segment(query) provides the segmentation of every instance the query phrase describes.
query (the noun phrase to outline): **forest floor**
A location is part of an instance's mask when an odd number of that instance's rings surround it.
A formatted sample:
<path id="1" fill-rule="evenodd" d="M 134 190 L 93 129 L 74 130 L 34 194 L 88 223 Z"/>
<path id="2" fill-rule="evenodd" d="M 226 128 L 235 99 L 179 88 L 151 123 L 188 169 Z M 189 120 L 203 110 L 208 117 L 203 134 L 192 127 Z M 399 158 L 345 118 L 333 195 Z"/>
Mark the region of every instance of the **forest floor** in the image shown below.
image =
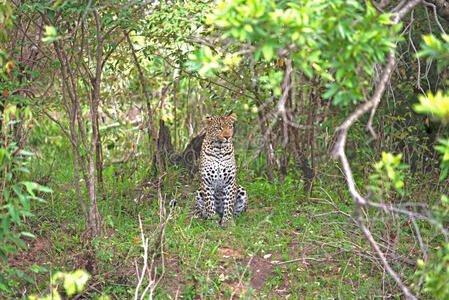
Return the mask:
<path id="1" fill-rule="evenodd" d="M 54 189 L 53 197 L 45 203 L 35 203 L 33 210 L 36 215 L 27 221 L 28 231 L 36 235 L 36 239 L 27 239 L 29 249 L 20 253 L 10 260 L 10 266 L 25 273 L 26 282 L 17 285 L 17 295 L 45 292 L 51 274 L 61 270 L 70 271 L 83 268 L 93 275 L 80 298 L 97 298 L 105 294 L 114 299 L 133 298 L 137 281 L 136 263 L 142 268 L 141 235 L 138 220 L 140 214 L 146 238 L 150 238 L 150 248 L 157 250 L 154 263 L 158 277 L 164 270 L 164 275 L 155 292 L 156 299 L 182 299 L 277 298 L 299 299 L 328 297 L 349 298 L 363 298 L 379 296 L 396 289 L 392 280 L 388 278 L 361 234 L 352 217 L 352 200 L 345 195 L 344 187 L 335 180 L 332 186 L 325 188 L 317 184 L 309 198 L 304 192 L 302 181 L 288 176 L 281 180 L 271 181 L 241 171 L 239 182 L 248 189 L 249 207 L 246 213 L 236 219 L 234 224 L 223 230 L 215 220 L 196 219 L 193 215 L 193 192 L 199 183 L 189 179 L 184 170 L 173 170 L 160 183 L 142 180 L 145 184 L 136 185 L 124 174 L 105 171 L 105 190 L 110 191 L 110 195 L 100 200 L 99 207 L 104 223 L 105 233 L 102 238 L 90 240 L 83 236 L 83 220 L 72 185 L 67 184 L 71 168 L 60 168 L 56 179 L 46 184 Z M 159 186 L 168 213 L 168 201 L 176 197 L 178 204 L 167 224 L 164 237 L 163 260 L 159 249 L 160 242 L 157 238 L 160 223 L 157 190 Z M 397 252 L 414 252 L 416 245 L 397 244 Z M 381 232 L 377 232 L 379 238 L 390 238 Z"/>

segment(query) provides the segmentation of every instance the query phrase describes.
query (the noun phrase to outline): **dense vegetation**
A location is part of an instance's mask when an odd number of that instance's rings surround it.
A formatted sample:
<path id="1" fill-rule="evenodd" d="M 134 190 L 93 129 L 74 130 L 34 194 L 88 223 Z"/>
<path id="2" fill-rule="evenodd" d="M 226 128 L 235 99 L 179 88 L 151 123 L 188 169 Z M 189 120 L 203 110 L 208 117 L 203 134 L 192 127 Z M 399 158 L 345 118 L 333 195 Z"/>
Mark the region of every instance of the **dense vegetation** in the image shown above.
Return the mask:
<path id="1" fill-rule="evenodd" d="M 0 298 L 72 299 L 217 298 L 424 298 L 446 299 L 449 295 L 449 244 L 447 228 L 449 220 L 449 35 L 449 2 L 444 0 L 415 1 L 299 0 L 158 1 L 0 0 L 0 284 Z M 238 167 L 238 183 L 247 188 L 250 208 L 229 227 L 221 228 L 216 221 L 195 218 L 193 192 L 199 187 L 198 156 L 204 134 L 203 116 L 229 114 L 232 110 L 237 116 L 234 142 Z"/>

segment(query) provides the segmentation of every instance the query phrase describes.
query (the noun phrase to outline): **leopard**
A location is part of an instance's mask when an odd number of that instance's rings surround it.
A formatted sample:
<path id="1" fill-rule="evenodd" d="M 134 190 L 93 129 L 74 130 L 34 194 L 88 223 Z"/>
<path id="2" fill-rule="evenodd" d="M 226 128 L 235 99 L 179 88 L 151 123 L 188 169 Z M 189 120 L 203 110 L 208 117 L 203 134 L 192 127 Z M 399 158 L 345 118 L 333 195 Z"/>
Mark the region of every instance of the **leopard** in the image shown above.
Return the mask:
<path id="1" fill-rule="evenodd" d="M 236 173 L 237 169 L 233 142 L 234 124 L 237 118 L 235 113 L 231 113 L 227 115 L 209 116 L 202 118 L 206 126 L 205 135 L 200 153 L 199 173 L 201 181 L 201 185 L 200 189 L 196 191 L 195 197 L 196 209 L 197 214 L 206 219 L 212 219 L 218 215 L 219 219 L 219 224 L 225 228 L 230 220 L 234 224 L 233 217 L 238 216 L 245 212 L 248 204 L 248 198 L 246 189 L 236 183 Z"/>

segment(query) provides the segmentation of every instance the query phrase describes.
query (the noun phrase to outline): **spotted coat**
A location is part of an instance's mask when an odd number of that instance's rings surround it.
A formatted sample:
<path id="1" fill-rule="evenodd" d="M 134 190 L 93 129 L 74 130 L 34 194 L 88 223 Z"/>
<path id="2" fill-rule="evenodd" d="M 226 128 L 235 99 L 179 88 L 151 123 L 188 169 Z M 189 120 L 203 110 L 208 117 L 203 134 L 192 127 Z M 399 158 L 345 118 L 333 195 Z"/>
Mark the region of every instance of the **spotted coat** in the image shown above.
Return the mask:
<path id="1" fill-rule="evenodd" d="M 206 135 L 204 139 L 200 155 L 200 161 L 199 170 L 201 178 L 201 188 L 197 191 L 195 196 L 197 212 L 205 218 L 211 218 L 217 214 L 221 219 L 221 225 L 225 227 L 227 223 L 233 216 L 241 214 L 246 209 L 247 203 L 247 197 L 246 190 L 236 183 L 236 162 L 232 140 L 234 123 L 237 116 L 233 113 L 227 116 L 218 116 L 205 118 L 206 126 Z"/>

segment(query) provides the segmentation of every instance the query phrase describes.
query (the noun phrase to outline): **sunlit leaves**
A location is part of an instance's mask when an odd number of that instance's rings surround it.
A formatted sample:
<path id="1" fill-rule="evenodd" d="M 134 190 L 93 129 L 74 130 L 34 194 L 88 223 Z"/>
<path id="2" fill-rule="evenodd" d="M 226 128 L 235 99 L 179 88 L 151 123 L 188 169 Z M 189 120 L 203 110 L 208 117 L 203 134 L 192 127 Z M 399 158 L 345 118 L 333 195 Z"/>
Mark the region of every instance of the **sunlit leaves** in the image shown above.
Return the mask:
<path id="1" fill-rule="evenodd" d="M 415 277 L 419 278 L 423 275 L 423 291 L 427 293 L 434 299 L 448 299 L 449 295 L 449 286 L 448 282 L 449 274 L 449 270 L 448 266 L 449 262 L 449 244 L 443 244 L 442 247 L 438 247 L 427 266 L 425 264 L 423 260 L 418 260 L 418 264 L 419 270 L 415 273 Z"/>
<path id="2" fill-rule="evenodd" d="M 223 60 L 223 64 L 230 67 L 235 66 L 236 66 L 240 63 L 241 59 L 241 57 L 235 54 L 227 53 L 229 54 L 226 54 Z"/>
<path id="3" fill-rule="evenodd" d="M 221 64 L 220 62 L 221 54 L 217 54 L 213 52 L 210 48 L 206 46 L 200 49 L 196 52 L 189 55 L 190 62 L 187 64 L 190 71 L 196 71 L 203 76 L 208 75 L 212 75 L 216 70 L 220 68 Z"/>
<path id="4" fill-rule="evenodd" d="M 449 65 L 449 35 L 444 34 L 441 36 L 442 40 L 439 39 L 433 35 L 424 35 L 422 38 L 424 43 L 421 45 L 422 49 L 418 54 L 418 58 L 422 57 L 426 57 L 430 60 L 431 59 L 438 59 L 438 70 L 441 71 L 445 67 Z"/>
<path id="5" fill-rule="evenodd" d="M 427 95 L 419 95 L 419 103 L 414 105 L 415 111 L 427 114 L 436 119 L 442 122 L 443 126 L 449 124 L 449 93 L 443 94 L 442 90 L 438 90 L 436 94 L 428 91 Z M 426 57 L 429 59 L 438 59 L 438 66 L 440 70 L 448 65 L 449 65 L 449 35 L 443 33 L 442 37 L 442 41 L 432 35 L 424 35 L 423 38 L 422 50 L 418 54 L 418 58 L 422 57 Z M 445 139 L 439 139 L 440 145 L 435 146 L 435 149 L 441 153 L 441 166 L 440 180 L 446 179 L 449 169 L 449 140 Z"/>
<path id="6" fill-rule="evenodd" d="M 266 89 L 272 89 L 275 96 L 279 96 L 281 95 L 281 91 L 280 84 L 282 81 L 283 75 L 283 71 L 272 70 L 266 75 L 259 78 L 260 82 L 262 86 Z"/>
<path id="7" fill-rule="evenodd" d="M 42 300 L 51 299 L 53 300 L 62 298 L 58 290 L 58 286 L 62 283 L 63 288 L 64 286 L 65 293 L 68 297 L 73 296 L 81 292 L 86 288 L 86 284 L 91 276 L 84 270 L 80 269 L 73 272 L 58 272 L 53 275 L 51 279 L 50 285 L 51 293 L 45 296 L 41 296 L 31 295 L 28 299 L 37 300 Z"/>
<path id="8" fill-rule="evenodd" d="M 46 25 L 44 27 L 45 29 L 44 36 L 42 39 L 43 42 L 51 43 L 59 39 L 60 37 L 58 36 L 56 28 L 54 26 Z"/>
<path id="9" fill-rule="evenodd" d="M 0 30 L 0 42 L 4 38 L 6 37 L 6 33 L 3 31 L 7 28 L 4 27 L 10 27 L 12 24 L 12 8 L 8 2 L 10 1 L 3 1 L 1 2 L 0 3 L 0 25 L 1 23 Z"/>
<path id="10" fill-rule="evenodd" d="M 83 270 L 78 270 L 68 273 L 62 272 L 58 272 L 52 276 L 52 280 L 51 284 L 57 284 L 58 280 L 63 280 L 64 288 L 68 296 L 71 296 L 82 291 L 85 287 L 86 284 L 90 277 L 89 273 Z"/>
<path id="11" fill-rule="evenodd" d="M 371 186 L 370 184 L 370 189 L 374 192 L 380 196 L 386 196 L 384 194 L 388 194 L 391 188 L 394 188 L 399 194 L 403 195 L 404 193 L 403 188 L 404 184 L 403 180 L 404 176 L 400 170 L 407 167 L 407 165 L 401 163 L 402 154 L 394 155 L 391 153 L 382 152 L 382 159 L 378 162 L 373 165 L 375 173 L 370 176 Z"/>
<path id="12" fill-rule="evenodd" d="M 241 0 L 234 0 L 230 1 L 224 1 L 220 2 L 211 14 L 207 16 L 206 23 L 209 24 L 213 24 L 227 30 L 223 33 L 225 38 L 230 36 L 242 42 L 254 40 L 267 35 L 263 24 L 269 22 L 269 12 L 275 8 L 274 1 L 268 0 L 251 0 L 247 1 Z"/>
<path id="13" fill-rule="evenodd" d="M 441 121 L 445 125 L 449 123 L 449 94 L 443 94 L 440 89 L 435 95 L 429 91 L 426 96 L 421 94 L 419 97 L 419 104 L 415 104 L 414 107 L 415 111 L 428 114 Z"/>
<path id="14" fill-rule="evenodd" d="M 272 44 L 264 44 L 262 48 L 262 52 L 267 62 L 271 61 L 271 60 L 275 54 L 275 50 Z"/>
<path id="15" fill-rule="evenodd" d="M 216 72 L 221 71 L 227 71 L 231 69 L 240 63 L 241 57 L 236 54 L 228 53 L 224 56 L 220 53 L 216 53 L 210 48 L 206 46 L 201 48 L 197 51 L 193 52 L 189 55 L 189 60 L 186 64 L 189 68 L 190 71 L 194 71 L 198 72 L 202 76 L 210 76 Z"/>
<path id="16" fill-rule="evenodd" d="M 440 180 L 444 180 L 447 176 L 449 169 L 449 139 L 440 139 L 439 141 L 440 145 L 435 146 L 435 149 L 441 153 L 441 161 L 440 168 L 441 166 Z"/>
<path id="17" fill-rule="evenodd" d="M 255 61 L 262 59 L 268 63 L 279 58 L 278 53 L 282 50 L 288 49 L 293 59 L 293 67 L 300 69 L 309 77 L 320 77 L 328 89 L 324 94 L 325 98 L 333 98 L 335 104 L 344 104 L 356 102 L 365 96 L 363 90 L 368 87 L 370 77 L 373 76 L 373 65 L 377 62 L 383 62 L 386 54 L 395 47 L 396 40 L 395 35 L 401 26 L 393 26 L 391 31 L 387 25 L 391 25 L 391 15 L 385 14 L 379 15 L 374 7 L 368 1 L 364 7 L 357 1 L 345 1 L 341 0 L 331 1 L 310 0 L 279 2 L 272 0 L 232 0 L 220 2 L 207 19 L 207 23 L 217 27 L 223 30 L 223 37 L 234 39 L 241 43 L 241 48 L 250 47 Z M 198 66 L 203 72 L 210 69 L 212 65 L 210 60 L 205 60 L 205 69 Z M 201 64 L 201 60 L 197 60 L 197 64 Z"/>

